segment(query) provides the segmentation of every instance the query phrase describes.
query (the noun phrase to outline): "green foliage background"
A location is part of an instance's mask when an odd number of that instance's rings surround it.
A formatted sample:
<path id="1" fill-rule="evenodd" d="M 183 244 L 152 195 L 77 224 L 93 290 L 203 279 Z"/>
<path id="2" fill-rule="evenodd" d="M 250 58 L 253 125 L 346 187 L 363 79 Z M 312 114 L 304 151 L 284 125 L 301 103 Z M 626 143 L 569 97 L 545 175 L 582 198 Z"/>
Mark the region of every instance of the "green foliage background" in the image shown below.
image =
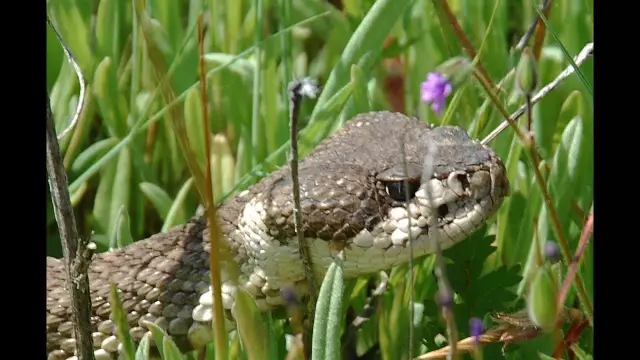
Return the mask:
<path id="1" fill-rule="evenodd" d="M 398 109 L 392 100 L 401 92 L 401 111 L 437 125 L 445 123 L 463 126 L 474 138 L 482 139 L 503 120 L 474 80 L 453 91 L 445 118 L 436 116 L 420 99 L 420 84 L 439 63 L 465 52 L 438 10 L 437 1 L 415 0 L 378 1 L 386 9 L 373 20 L 365 17 L 374 0 L 343 0 L 343 12 L 323 0 L 147 0 L 144 9 L 152 20 L 153 38 L 159 52 L 150 51 L 133 11 L 136 2 L 116 1 L 47 0 L 49 16 L 75 56 L 87 80 L 86 106 L 74 131 L 60 142 L 80 234 L 94 237 L 101 251 L 137 240 L 184 222 L 197 210 L 198 195 L 171 123 L 178 116 L 184 120 L 187 136 L 199 164 L 205 164 L 201 105 L 198 84 L 197 16 L 203 13 L 207 27 L 204 44 L 211 125 L 213 187 L 217 199 L 237 193 L 286 161 L 289 135 L 287 85 L 292 78 L 308 76 L 319 80 L 325 88 L 320 100 L 304 102 L 302 113 L 307 123 L 300 136 L 301 156 L 353 115 L 369 110 Z M 513 192 L 488 227 L 446 252 L 448 276 L 457 295 L 454 309 L 461 337 L 468 335 L 469 317 L 487 318 L 487 313 L 522 309 L 528 276 L 534 268 L 534 238 L 554 239 L 548 211 L 520 142 L 509 128 L 491 143 L 505 162 Z M 550 171 L 545 178 L 570 249 L 575 252 L 580 232 L 593 201 L 593 94 L 593 63 L 588 60 L 581 68 L 585 81 L 573 74 L 534 107 L 533 120 L 537 148 Z M 385 359 L 408 358 L 409 290 L 421 306 L 416 319 L 416 355 L 441 347 L 435 335 L 445 333 L 433 300 L 437 285 L 432 275 L 433 256 L 417 260 L 414 286 L 409 285 L 406 266 L 391 270 L 389 287 L 374 318 L 358 333 L 357 348 L 361 354 L 377 342 Z M 499 99 L 510 113 L 523 104 L 523 98 L 514 89 L 512 72 L 520 56 L 513 48 L 536 15 L 536 0 L 453 0 L 448 2 L 495 84 L 505 78 Z M 539 65 L 539 85 L 547 84 L 569 64 L 565 52 L 574 57 L 593 37 L 593 2 L 584 0 L 553 1 Z M 67 127 L 78 102 L 79 83 L 52 30 L 47 27 L 47 84 L 58 133 Z M 552 337 L 543 336 L 506 351 L 509 359 L 539 358 L 538 351 L 552 354 Z M 267 318 L 269 357 L 284 358 L 286 352 L 282 321 Z M 169 105 L 162 95 L 154 71 L 154 56 L 166 63 L 177 102 Z M 51 201 L 47 200 L 47 253 L 52 256 L 62 256 Z M 366 278 L 345 285 L 344 300 L 358 310 L 363 306 Z M 579 271 L 592 298 L 592 248 L 588 247 Z M 247 346 L 237 346 L 238 337 L 232 338 L 232 354 L 245 358 Z M 580 347 L 592 351 L 591 327 L 583 334 Z M 500 345 L 486 347 L 486 358 L 500 358 Z M 398 88 L 390 85 L 390 79 L 402 79 Z M 574 297 L 572 290 L 565 304 L 571 305 Z"/>

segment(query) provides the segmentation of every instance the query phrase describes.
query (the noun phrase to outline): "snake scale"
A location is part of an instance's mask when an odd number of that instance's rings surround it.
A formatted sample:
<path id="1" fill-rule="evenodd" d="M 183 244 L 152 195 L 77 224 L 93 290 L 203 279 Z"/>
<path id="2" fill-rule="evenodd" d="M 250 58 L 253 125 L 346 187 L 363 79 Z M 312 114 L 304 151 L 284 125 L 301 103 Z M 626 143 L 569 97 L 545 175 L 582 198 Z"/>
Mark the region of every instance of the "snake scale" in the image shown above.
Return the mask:
<path id="1" fill-rule="evenodd" d="M 344 275 L 346 279 L 370 274 L 409 262 L 409 240 L 415 257 L 435 252 L 437 242 L 443 250 L 463 240 L 483 225 L 495 212 L 509 193 L 509 184 L 502 161 L 492 149 L 472 139 L 461 128 L 452 126 L 431 127 L 423 121 L 397 113 L 382 111 L 359 114 L 322 142 L 298 164 L 304 237 L 308 245 L 316 278 L 320 282 L 338 248 L 344 251 Z M 211 340 L 212 296 L 209 280 L 209 233 L 205 220 L 196 216 L 187 223 L 116 250 L 95 255 L 89 269 L 92 305 L 93 338 L 96 359 L 115 359 L 122 350 L 110 317 L 109 282 L 117 284 L 134 341 L 139 341 L 147 332 L 145 322 L 154 322 L 167 331 L 182 351 L 200 348 Z M 254 297 L 259 308 L 264 311 L 281 307 L 284 303 L 280 289 L 291 288 L 300 296 L 306 295 L 305 276 L 294 231 L 292 185 L 289 166 L 283 166 L 240 194 L 223 202 L 218 209 L 218 218 L 223 236 L 240 271 L 236 282 L 223 272 L 222 300 L 229 327 L 234 324 L 236 286 L 241 286 Z M 69 294 L 65 287 L 65 274 L 62 260 L 47 257 L 47 355 L 50 360 L 74 359 L 75 346 Z M 411 199 L 407 205 L 404 194 L 404 184 L 409 184 Z M 405 145 L 406 173 L 401 153 L 402 137 Z"/>

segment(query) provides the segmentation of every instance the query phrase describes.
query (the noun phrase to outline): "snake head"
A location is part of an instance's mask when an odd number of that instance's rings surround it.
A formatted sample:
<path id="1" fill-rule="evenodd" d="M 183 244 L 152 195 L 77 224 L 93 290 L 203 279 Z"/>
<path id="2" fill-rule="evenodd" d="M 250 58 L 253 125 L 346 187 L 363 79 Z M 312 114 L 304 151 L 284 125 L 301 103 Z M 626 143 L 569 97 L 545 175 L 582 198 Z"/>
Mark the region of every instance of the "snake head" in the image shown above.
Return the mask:
<path id="1" fill-rule="evenodd" d="M 318 276 L 322 276 L 338 250 L 344 250 L 344 277 L 349 278 L 386 269 L 407 262 L 410 257 L 435 252 L 438 247 L 445 249 L 462 240 L 484 225 L 489 217 L 494 214 L 510 190 L 503 163 L 493 150 L 470 138 L 462 128 L 447 126 L 432 128 L 420 121 L 396 113 L 376 112 L 359 115 L 321 144 L 299 164 L 300 203 L 302 218 L 302 231 Z M 244 243 L 247 257 L 262 270 L 275 286 L 305 278 L 300 266 L 293 214 L 293 184 L 288 167 L 283 167 L 249 191 L 238 219 L 237 243 Z M 411 243 L 413 251 L 407 249 Z"/>
<path id="2" fill-rule="evenodd" d="M 411 238 L 418 253 L 430 253 L 436 251 L 436 244 L 445 249 L 466 238 L 485 224 L 486 220 L 493 215 L 509 192 L 509 185 L 502 162 L 493 150 L 470 138 L 462 128 L 451 126 L 444 126 L 432 129 L 425 137 L 427 146 L 423 148 L 424 158 L 422 163 L 396 164 L 378 174 L 378 193 L 390 203 L 388 214 L 381 227 L 384 232 L 376 236 L 383 244 L 393 246 L 406 246 Z"/>

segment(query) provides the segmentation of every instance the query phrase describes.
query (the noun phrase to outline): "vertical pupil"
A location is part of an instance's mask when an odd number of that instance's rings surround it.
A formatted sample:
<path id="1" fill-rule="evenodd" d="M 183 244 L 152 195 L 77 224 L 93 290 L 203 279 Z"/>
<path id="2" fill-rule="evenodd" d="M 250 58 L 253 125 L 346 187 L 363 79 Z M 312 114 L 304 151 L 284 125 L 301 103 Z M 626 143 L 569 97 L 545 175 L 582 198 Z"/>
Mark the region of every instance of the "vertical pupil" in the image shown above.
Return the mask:
<path id="1" fill-rule="evenodd" d="M 386 183 L 387 192 L 391 198 L 397 201 L 405 201 L 406 199 L 405 194 L 404 181 L 395 181 Z M 408 181 L 409 189 L 409 198 L 413 198 L 415 194 L 419 187 L 419 183 L 412 182 Z"/>
<path id="2" fill-rule="evenodd" d="M 404 191 L 403 182 L 392 182 L 387 185 L 388 192 L 390 196 L 391 197 L 396 200 L 401 200 L 404 198 L 403 193 Z"/>

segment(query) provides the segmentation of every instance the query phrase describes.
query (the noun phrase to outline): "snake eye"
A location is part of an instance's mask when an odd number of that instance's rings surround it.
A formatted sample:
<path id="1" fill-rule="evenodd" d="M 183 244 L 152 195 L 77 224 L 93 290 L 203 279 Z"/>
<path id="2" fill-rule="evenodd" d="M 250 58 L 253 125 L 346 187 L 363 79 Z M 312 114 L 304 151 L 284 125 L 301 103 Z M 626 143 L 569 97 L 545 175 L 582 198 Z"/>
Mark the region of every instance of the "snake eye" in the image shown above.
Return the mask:
<path id="1" fill-rule="evenodd" d="M 413 198 L 420 186 L 420 182 L 416 182 L 408 181 L 409 182 L 401 181 L 391 181 L 386 183 L 386 191 L 391 198 L 396 201 L 406 201 L 405 190 L 405 184 L 408 184 L 409 188 L 409 199 Z"/>

